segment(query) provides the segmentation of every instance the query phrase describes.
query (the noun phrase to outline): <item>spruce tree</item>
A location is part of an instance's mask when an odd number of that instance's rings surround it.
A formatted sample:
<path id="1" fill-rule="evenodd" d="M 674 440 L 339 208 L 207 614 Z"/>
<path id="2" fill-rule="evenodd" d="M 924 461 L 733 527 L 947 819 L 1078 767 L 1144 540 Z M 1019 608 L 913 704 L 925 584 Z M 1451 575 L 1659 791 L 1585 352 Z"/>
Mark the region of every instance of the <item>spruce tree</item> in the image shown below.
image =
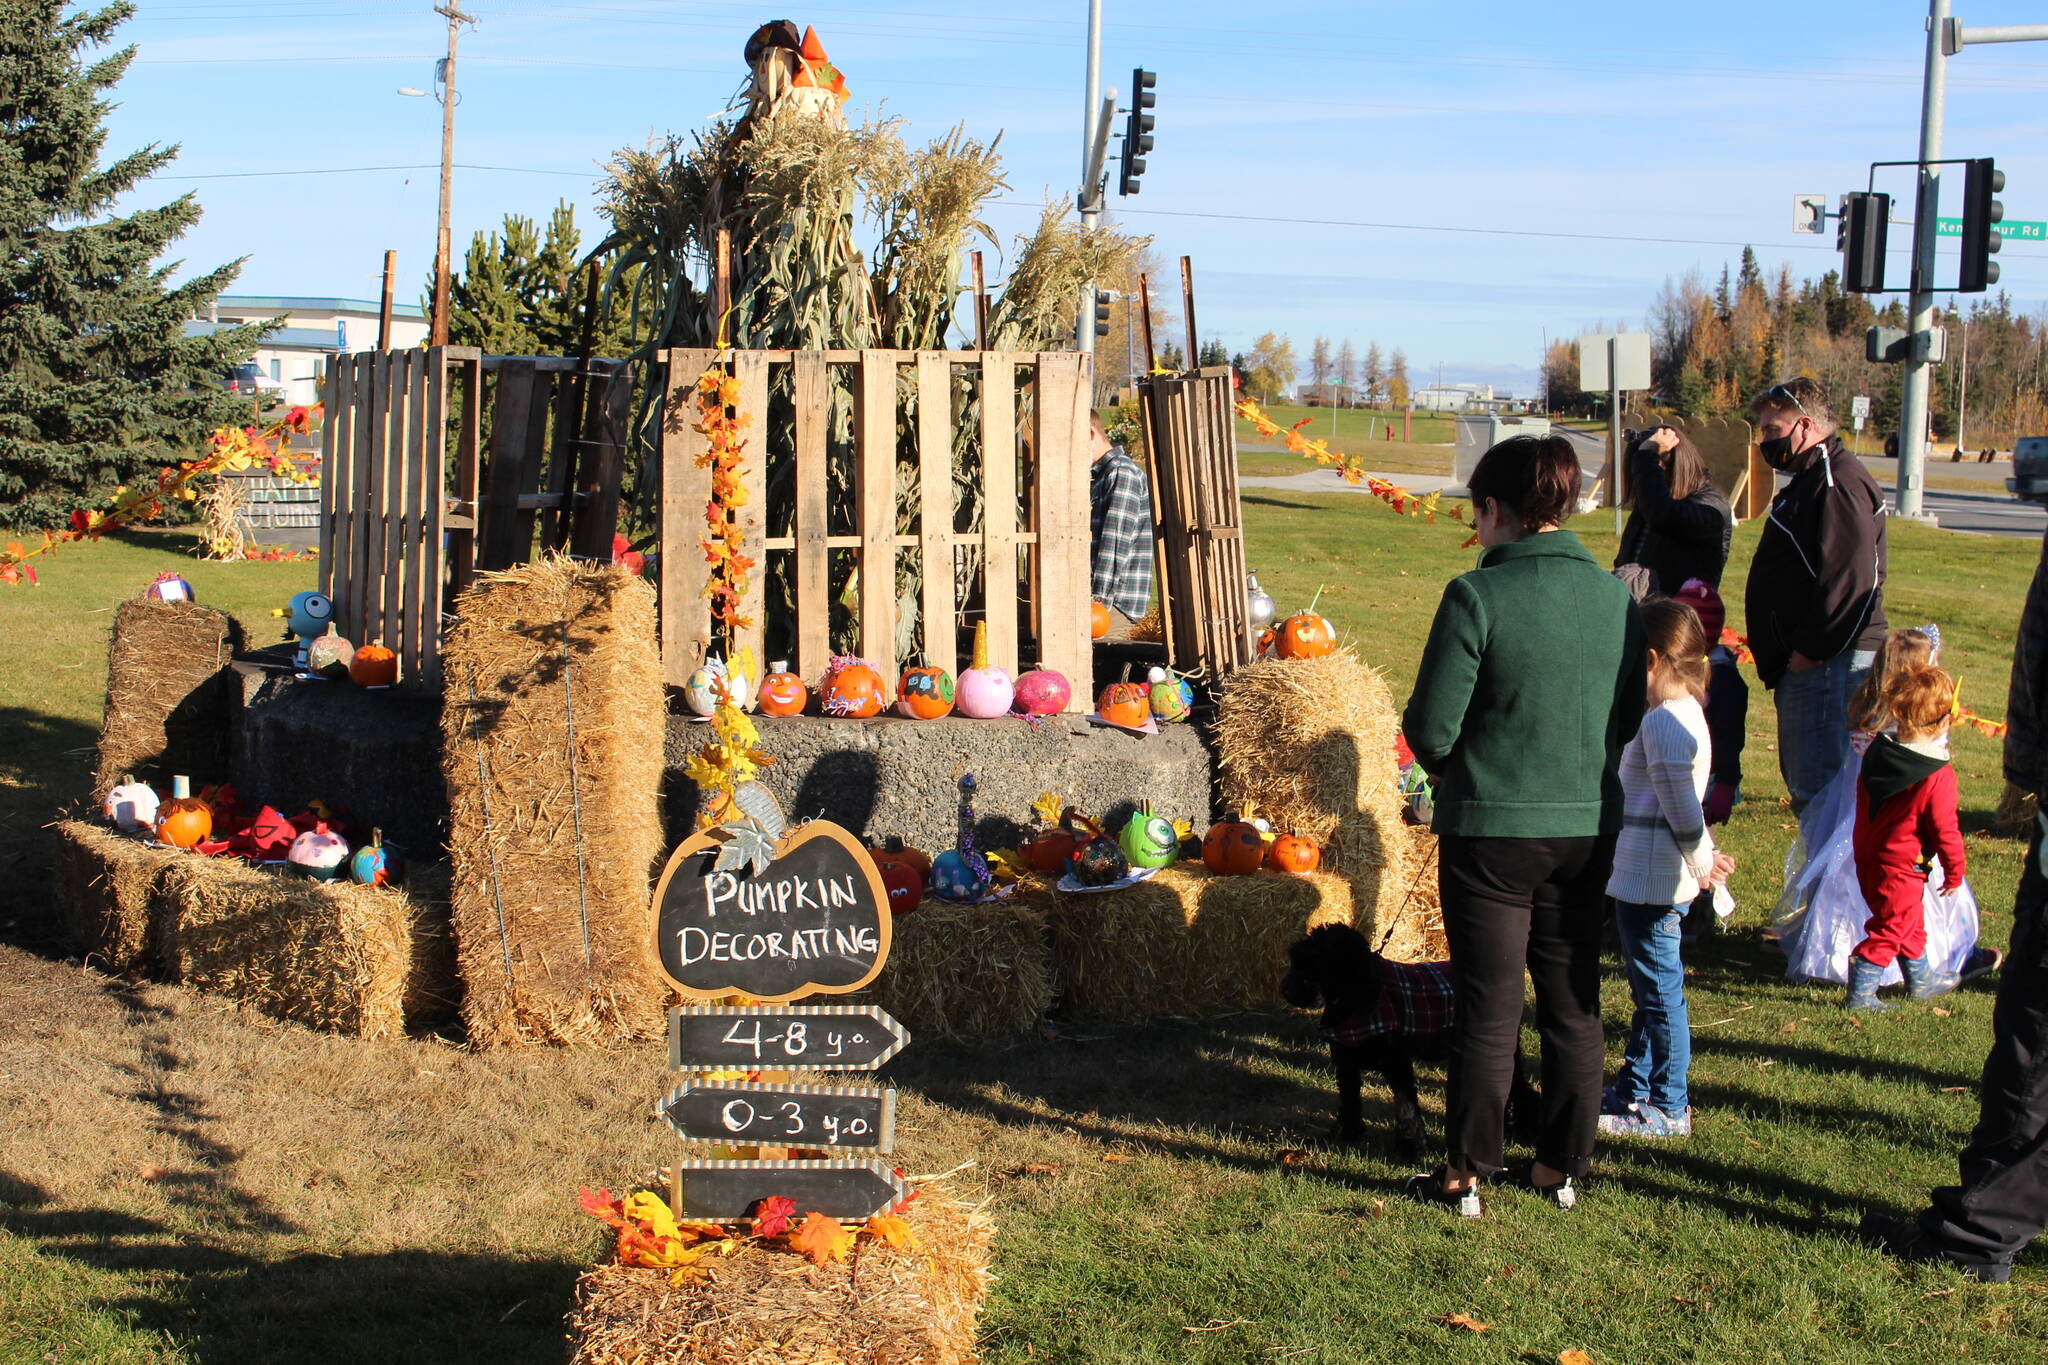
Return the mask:
<path id="1" fill-rule="evenodd" d="M 171 286 L 176 264 L 157 260 L 201 215 L 189 193 L 161 206 L 116 217 L 113 204 L 176 157 L 178 148 L 154 143 L 102 165 L 108 92 L 124 75 L 135 49 L 99 54 L 134 8 L 124 0 L 97 10 L 67 14 L 63 0 L 0 0 L 0 523 L 25 528 L 60 525 L 74 509 L 103 503 L 115 488 L 151 470 L 192 457 L 213 428 L 246 420 L 247 404 L 227 394 L 219 378 L 253 352 L 263 326 L 228 328 L 189 338 L 184 330 L 238 274 L 239 261 Z"/>
<path id="2" fill-rule="evenodd" d="M 489 353 L 508 355 L 573 355 L 582 335 L 584 284 L 573 206 L 564 200 L 553 210 L 544 235 L 530 217 L 507 214 L 499 231 L 476 232 L 450 285 L 450 343 L 477 346 Z M 594 338 L 594 353 L 601 357 L 620 357 L 632 350 L 627 317 L 617 310 L 601 317 Z M 630 297 L 635 272 L 629 270 L 620 293 Z M 431 311 L 432 279 L 428 277 L 423 303 Z"/>

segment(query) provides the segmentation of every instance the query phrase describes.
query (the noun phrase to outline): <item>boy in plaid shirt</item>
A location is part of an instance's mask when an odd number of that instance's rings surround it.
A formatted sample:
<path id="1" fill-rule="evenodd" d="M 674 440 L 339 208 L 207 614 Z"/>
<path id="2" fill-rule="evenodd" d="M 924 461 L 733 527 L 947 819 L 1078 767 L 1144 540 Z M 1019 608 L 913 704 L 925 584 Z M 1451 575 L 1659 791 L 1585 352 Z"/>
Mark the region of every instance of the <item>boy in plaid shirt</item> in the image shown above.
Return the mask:
<path id="1" fill-rule="evenodd" d="M 1122 448 L 1111 441 L 1099 414 L 1091 415 L 1092 457 L 1091 485 L 1092 597 L 1124 616 L 1126 623 L 1145 617 L 1149 609 L 1153 574 L 1153 527 L 1148 481 L 1139 466 Z"/>

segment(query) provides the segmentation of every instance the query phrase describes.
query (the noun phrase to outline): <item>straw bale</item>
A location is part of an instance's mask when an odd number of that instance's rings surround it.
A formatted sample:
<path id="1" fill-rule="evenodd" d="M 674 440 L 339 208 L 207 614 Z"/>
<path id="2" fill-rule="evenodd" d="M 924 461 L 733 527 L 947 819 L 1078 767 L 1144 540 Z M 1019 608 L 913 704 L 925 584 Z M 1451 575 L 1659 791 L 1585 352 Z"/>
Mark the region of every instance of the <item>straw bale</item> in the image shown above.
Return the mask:
<path id="1" fill-rule="evenodd" d="M 785 1249 L 750 1242 L 729 1258 L 707 1258 L 708 1275 L 680 1286 L 670 1285 L 668 1271 L 608 1265 L 586 1272 L 579 1281 L 568 1323 L 572 1365 L 965 1365 L 978 1360 L 976 1320 L 988 1283 L 993 1221 L 981 1206 L 955 1202 L 928 1187 L 903 1213 L 918 1239 L 918 1250 L 898 1251 L 864 1239 L 849 1261 L 819 1267 Z"/>
<path id="2" fill-rule="evenodd" d="M 451 912 L 452 870 L 446 862 L 408 864 L 403 892 L 387 890 L 384 895 L 403 895 L 411 909 L 412 962 L 404 993 L 403 1012 L 409 1030 L 453 1019 L 460 1010 L 461 992 Z"/>
<path id="3" fill-rule="evenodd" d="M 1069 1007 L 1081 1015 L 1129 1021 L 1279 1005 L 1288 944 L 1308 929 L 1324 923 L 1354 921 L 1353 883 L 1343 876 L 1321 873 L 1298 875 L 1267 871 L 1241 876 L 1218 876 L 1198 863 L 1184 862 L 1165 867 L 1147 881 L 1109 893 L 1059 893 L 1052 918 L 1057 967 Z"/>
<path id="4" fill-rule="evenodd" d="M 97 803 L 128 774 L 168 787 L 171 776 L 190 775 L 196 787 L 229 777 L 229 751 L 236 692 L 227 668 L 244 641 L 241 626 L 226 614 L 191 602 L 138 597 L 118 604 L 109 651 L 108 682 L 92 799 Z"/>
<path id="5" fill-rule="evenodd" d="M 1403 862 L 1404 870 L 1395 886 L 1400 895 L 1390 901 L 1383 900 L 1371 920 L 1361 920 L 1360 929 L 1385 956 L 1400 961 L 1441 961 L 1450 955 L 1444 931 L 1438 877 L 1437 836 L 1425 826 L 1408 826 Z"/>
<path id="6" fill-rule="evenodd" d="M 458 602 L 460 617 L 444 649 L 443 765 L 450 799 L 450 847 L 454 873 L 453 916 L 469 1040 L 481 1046 L 581 1043 L 608 1045 L 661 1036 L 667 993 L 653 962 L 650 878 L 663 851 L 659 804 L 667 705 L 656 641 L 653 589 L 626 571 L 556 557 L 480 577 Z"/>
<path id="7" fill-rule="evenodd" d="M 411 903 L 402 894 L 348 883 L 323 883 L 253 867 L 237 859 L 185 855 L 164 874 L 170 909 L 164 923 L 163 960 L 174 978 L 195 989 L 227 997 L 275 1018 L 342 1034 L 370 1038 L 402 1037 L 405 1029 L 404 1006 L 413 963 Z"/>
<path id="8" fill-rule="evenodd" d="M 1349 876 L 1360 920 L 1385 930 L 1412 905 L 1406 876 L 1410 839 L 1403 820 L 1394 748 L 1399 719 L 1384 676 L 1346 649 L 1317 660 L 1263 660 L 1231 674 L 1220 696 L 1216 729 L 1220 793 L 1226 813 L 1249 806 L 1278 832 L 1305 835 L 1322 845 L 1324 870 Z M 1395 927 L 1394 944 L 1420 937 L 1420 925 Z"/>
<path id="9" fill-rule="evenodd" d="M 1002 1037 L 1032 1031 L 1052 1001 L 1053 989 L 1046 893 L 1019 892 L 1019 899 L 985 905 L 952 905 L 929 900 L 914 912 L 894 918 L 891 949 L 880 976 L 859 998 L 879 1006 L 904 1024 L 914 1038 L 960 1040 Z"/>
<path id="10" fill-rule="evenodd" d="M 57 823 L 53 884 L 56 906 L 73 944 L 87 964 L 115 973 L 144 969 L 152 964 L 159 935 L 157 926 L 166 905 L 161 888 L 166 868 L 187 855 L 121 835 L 108 827 L 78 820 L 67 820 Z"/>

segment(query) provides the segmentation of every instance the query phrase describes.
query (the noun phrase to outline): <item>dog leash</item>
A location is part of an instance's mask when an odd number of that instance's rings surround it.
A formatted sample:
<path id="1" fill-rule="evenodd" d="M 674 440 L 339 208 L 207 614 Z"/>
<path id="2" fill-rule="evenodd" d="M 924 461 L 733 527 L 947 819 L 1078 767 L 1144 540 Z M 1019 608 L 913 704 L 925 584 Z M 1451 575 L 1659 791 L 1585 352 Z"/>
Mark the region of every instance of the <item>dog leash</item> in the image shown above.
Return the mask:
<path id="1" fill-rule="evenodd" d="M 1437 845 L 1433 842 L 1424 863 L 1413 878 L 1393 919 L 1375 952 L 1384 952 L 1400 922 L 1400 916 L 1404 911 L 1421 879 L 1435 861 L 1437 853 Z"/>

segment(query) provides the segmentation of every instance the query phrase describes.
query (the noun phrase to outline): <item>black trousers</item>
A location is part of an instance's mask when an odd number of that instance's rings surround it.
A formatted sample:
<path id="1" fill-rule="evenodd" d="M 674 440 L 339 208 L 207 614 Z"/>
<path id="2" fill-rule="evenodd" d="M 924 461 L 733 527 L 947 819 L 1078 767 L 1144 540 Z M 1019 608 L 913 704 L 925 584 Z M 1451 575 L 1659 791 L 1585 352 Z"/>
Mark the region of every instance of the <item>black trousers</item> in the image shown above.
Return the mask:
<path id="1" fill-rule="evenodd" d="M 1993 1039 L 1980 1086 L 1980 1116 L 1971 1140 L 1959 1155 L 1960 1185 L 1937 1188 L 1918 1221 L 1930 1240 L 1956 1260 L 1976 1264 L 2007 1263 L 2048 1225 L 2048 865 L 2048 819 L 2038 814 L 2016 900 L 2010 950 L 2000 978 L 1993 1017 Z"/>
<path id="2" fill-rule="evenodd" d="M 1541 1046 L 1541 1111 L 1536 1160 L 1574 1177 L 1585 1173 L 1595 1144 L 1605 1044 L 1599 1017 L 1599 968 L 1605 885 L 1611 868 L 1612 841 L 1593 837 L 1545 839 L 1444 836 L 1440 842 L 1440 892 L 1456 993 L 1455 1032 L 1448 1073 L 1446 1141 L 1451 1168 L 1489 1174 L 1502 1170 L 1505 1115 L 1523 1008 L 1525 968 L 1534 985 Z"/>

